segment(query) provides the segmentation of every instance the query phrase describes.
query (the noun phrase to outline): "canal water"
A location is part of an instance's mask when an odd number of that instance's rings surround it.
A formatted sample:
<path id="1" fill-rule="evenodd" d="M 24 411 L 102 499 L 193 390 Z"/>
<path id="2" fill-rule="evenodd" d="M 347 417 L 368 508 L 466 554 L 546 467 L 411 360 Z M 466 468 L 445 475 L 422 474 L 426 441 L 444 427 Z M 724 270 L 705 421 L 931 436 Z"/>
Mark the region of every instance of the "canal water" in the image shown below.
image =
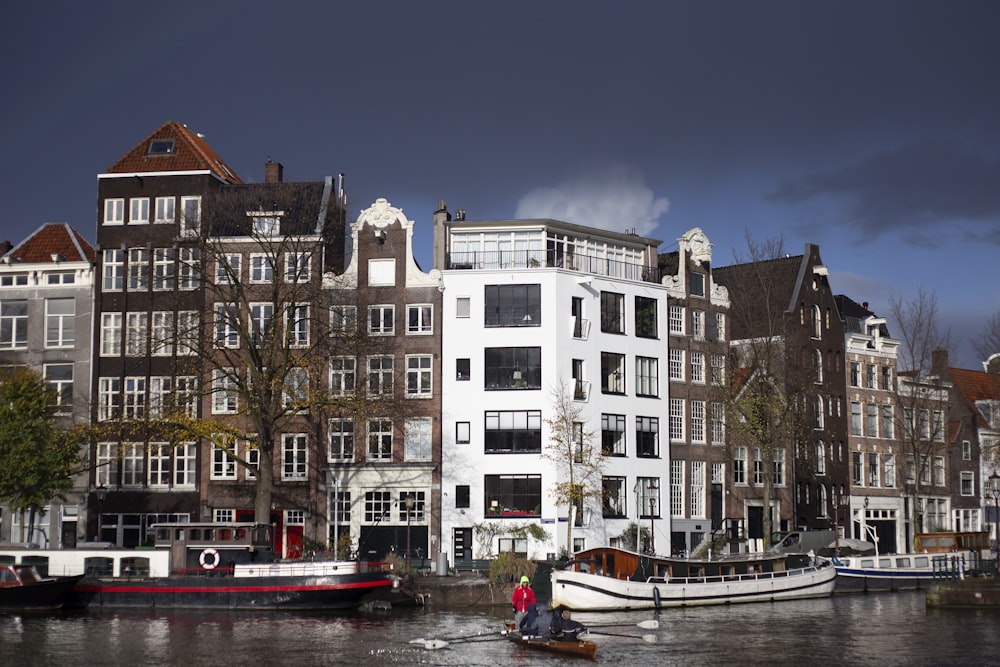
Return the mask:
<path id="1" fill-rule="evenodd" d="M 199 666 L 426 665 L 580 665 L 588 662 L 533 652 L 496 638 L 505 610 L 492 611 L 427 608 L 365 614 L 239 613 L 209 612 L 67 612 L 56 614 L 0 614 L 0 666 L 68 665 L 151 666 L 160 665 Z M 926 610 L 923 592 L 837 596 L 820 600 L 636 612 L 573 615 L 596 630 L 591 638 L 599 643 L 597 664 L 640 665 L 833 665 L 842 666 L 997 665 L 1000 661 L 1000 610 Z M 442 649 L 428 650 L 411 639 L 460 638 Z M 640 629 L 637 624 L 652 617 L 660 621 L 658 630 Z"/>

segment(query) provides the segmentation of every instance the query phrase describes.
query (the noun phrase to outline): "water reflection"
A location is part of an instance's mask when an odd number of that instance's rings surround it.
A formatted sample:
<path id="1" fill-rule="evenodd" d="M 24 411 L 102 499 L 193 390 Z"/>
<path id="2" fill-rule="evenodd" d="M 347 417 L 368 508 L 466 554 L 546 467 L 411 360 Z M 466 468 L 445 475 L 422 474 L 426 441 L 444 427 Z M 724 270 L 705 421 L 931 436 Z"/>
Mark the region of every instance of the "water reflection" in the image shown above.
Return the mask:
<path id="1" fill-rule="evenodd" d="M 55 615 L 0 615 L 0 662 L 6 667 L 29 665 L 181 665 L 189 667 L 204 665 L 497 665 L 581 665 L 578 659 L 555 657 L 512 645 L 495 635 L 506 618 L 504 609 L 492 612 L 430 609 L 398 610 L 380 615 L 189 612 L 66 613 Z M 825 600 L 665 610 L 657 615 L 661 627 L 654 631 L 639 629 L 635 624 L 654 616 L 650 613 L 578 614 L 574 617 L 592 626 L 604 625 L 603 634 L 591 637 L 600 644 L 597 663 L 653 665 L 780 665 L 787 664 L 880 665 L 993 665 L 1000 652 L 1000 610 L 926 610 L 922 593 L 895 594 L 839 596 Z M 409 642 L 415 638 L 467 638 L 435 651 Z M 642 641 L 643 634 L 655 634 L 656 644 Z"/>

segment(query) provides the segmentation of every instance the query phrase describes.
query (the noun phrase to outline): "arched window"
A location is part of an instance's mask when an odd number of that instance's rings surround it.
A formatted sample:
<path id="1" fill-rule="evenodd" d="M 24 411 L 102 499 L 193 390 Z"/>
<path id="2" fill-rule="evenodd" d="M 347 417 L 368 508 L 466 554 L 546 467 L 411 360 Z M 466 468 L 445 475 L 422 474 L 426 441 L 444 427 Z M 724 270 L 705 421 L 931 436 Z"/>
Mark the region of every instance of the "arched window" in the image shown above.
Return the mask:
<path id="1" fill-rule="evenodd" d="M 814 358 L 813 362 L 814 378 L 815 383 L 822 384 L 823 380 L 823 356 L 821 350 L 814 350 Z"/>
<path id="2" fill-rule="evenodd" d="M 825 474 L 825 447 L 823 441 L 818 441 L 816 447 L 816 474 Z"/>
<path id="3" fill-rule="evenodd" d="M 814 304 L 811 308 L 812 317 L 811 326 L 811 334 L 813 338 L 821 338 L 822 334 L 822 313 L 820 307 Z"/>
<path id="4" fill-rule="evenodd" d="M 821 484 L 817 488 L 817 508 L 818 516 L 823 517 L 827 516 L 828 503 L 827 502 L 827 493 L 825 485 Z"/>

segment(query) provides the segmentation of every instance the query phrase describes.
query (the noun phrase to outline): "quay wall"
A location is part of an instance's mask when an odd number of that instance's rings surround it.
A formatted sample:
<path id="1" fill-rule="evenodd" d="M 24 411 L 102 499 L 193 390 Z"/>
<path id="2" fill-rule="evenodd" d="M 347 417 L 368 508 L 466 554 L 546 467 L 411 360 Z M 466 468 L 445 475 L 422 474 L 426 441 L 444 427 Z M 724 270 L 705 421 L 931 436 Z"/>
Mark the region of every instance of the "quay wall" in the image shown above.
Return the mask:
<path id="1" fill-rule="evenodd" d="M 926 598 L 927 607 L 977 607 L 1000 608 L 1000 585 L 992 581 L 974 580 L 963 581 L 934 584 L 927 589 Z"/>

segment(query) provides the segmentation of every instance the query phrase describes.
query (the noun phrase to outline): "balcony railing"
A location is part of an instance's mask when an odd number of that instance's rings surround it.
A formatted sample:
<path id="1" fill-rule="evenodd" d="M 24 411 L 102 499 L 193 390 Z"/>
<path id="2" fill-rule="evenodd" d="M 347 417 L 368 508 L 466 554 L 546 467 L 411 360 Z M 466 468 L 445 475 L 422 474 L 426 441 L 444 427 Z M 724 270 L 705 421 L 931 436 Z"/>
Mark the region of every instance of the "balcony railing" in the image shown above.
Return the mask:
<path id="1" fill-rule="evenodd" d="M 562 268 L 592 275 L 642 282 L 660 283 L 659 268 L 601 257 L 585 255 L 568 255 L 536 250 L 518 250 L 516 251 L 486 251 L 447 253 L 446 265 L 448 269 L 463 270 L 525 269 L 540 268 Z"/>

